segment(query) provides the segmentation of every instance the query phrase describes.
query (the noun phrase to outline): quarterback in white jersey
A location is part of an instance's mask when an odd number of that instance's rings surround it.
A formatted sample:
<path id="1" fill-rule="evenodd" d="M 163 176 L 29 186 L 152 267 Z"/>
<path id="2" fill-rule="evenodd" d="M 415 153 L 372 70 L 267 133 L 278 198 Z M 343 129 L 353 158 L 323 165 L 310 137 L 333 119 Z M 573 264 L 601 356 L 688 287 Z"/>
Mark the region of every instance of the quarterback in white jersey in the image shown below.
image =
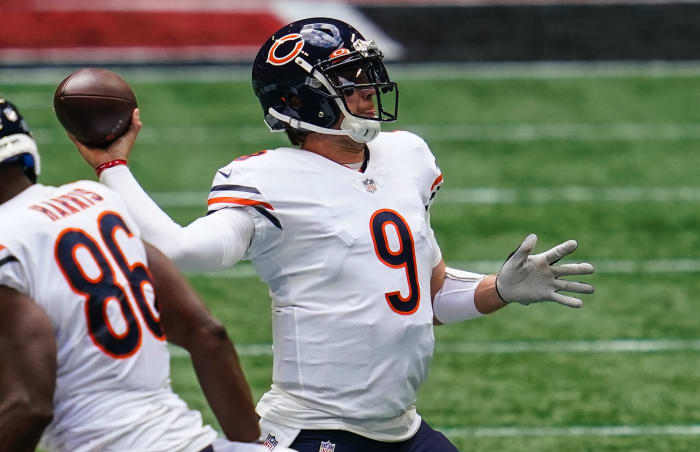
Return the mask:
<path id="1" fill-rule="evenodd" d="M 313 153 L 293 148 L 281 148 L 239 159 L 218 171 L 208 200 L 210 213 L 229 207 L 252 206 L 250 213 L 256 230 L 245 257 L 251 260 L 262 280 L 269 286 L 272 299 L 274 366 L 273 387 L 258 404 L 258 412 L 264 419 L 319 428 L 345 429 L 379 439 L 406 437 L 415 431 L 419 422 L 414 407 L 417 389 L 426 377 L 433 350 L 433 313 L 430 301 L 430 282 L 433 269 L 442 259 L 428 222 L 427 206 L 443 180 L 433 157 L 423 140 L 409 132 L 382 133 L 368 145 L 368 160 L 363 173 Z"/>
<path id="2" fill-rule="evenodd" d="M 544 253 L 532 255 L 537 237 L 531 234 L 507 260 L 498 275 L 479 275 L 446 267 L 430 225 L 428 208 L 442 182 L 442 175 L 425 141 L 408 132 L 380 133 L 380 123 L 397 119 L 398 86 L 390 80 L 378 47 L 345 22 L 328 18 L 311 18 L 294 22 L 277 31 L 260 49 L 253 65 L 253 85 L 269 129 L 286 133 L 296 148 L 285 147 L 241 157 L 217 171 L 208 201 L 208 215 L 183 228 L 172 221 L 143 191 L 124 163 L 141 124 L 136 110 L 126 142 L 102 152 L 75 142 L 82 155 L 98 172 L 100 181 L 119 191 L 137 209 L 132 213 L 145 235 L 183 268 L 222 269 L 248 258 L 271 290 L 273 330 L 273 385 L 257 404 L 263 438 L 271 449 L 288 445 L 302 452 L 335 451 L 455 452 L 455 446 L 421 419 L 415 408 L 417 389 L 426 378 L 434 345 L 433 326 L 479 317 L 512 303 L 557 302 L 575 308 L 583 302 L 559 292 L 593 293 L 593 286 L 559 277 L 593 273 L 591 264 L 552 265 L 578 246 L 570 240 Z"/>
<path id="3" fill-rule="evenodd" d="M 191 351 L 196 370 L 208 394 L 217 395 L 232 407 L 212 406 L 227 431 L 254 441 L 259 436 L 249 391 L 228 338 L 165 257 L 141 241 L 139 232 L 120 196 L 105 186 L 91 181 L 80 181 L 55 188 L 34 183 L 39 170 L 39 157 L 35 143 L 14 105 L 0 99 L 0 333 L 0 349 L 7 358 L 0 366 L 0 450 L 33 450 L 44 426 L 43 446 L 51 451 L 149 451 L 153 452 L 246 451 L 265 450 L 263 446 L 222 441 L 211 427 L 203 424 L 200 412 L 190 410 L 171 389 L 169 379 L 169 356 L 165 334 Z M 221 365 L 211 360 L 212 353 L 220 354 Z M 160 306 L 164 317 L 161 328 Z M 201 362 L 204 353 L 209 362 Z"/>

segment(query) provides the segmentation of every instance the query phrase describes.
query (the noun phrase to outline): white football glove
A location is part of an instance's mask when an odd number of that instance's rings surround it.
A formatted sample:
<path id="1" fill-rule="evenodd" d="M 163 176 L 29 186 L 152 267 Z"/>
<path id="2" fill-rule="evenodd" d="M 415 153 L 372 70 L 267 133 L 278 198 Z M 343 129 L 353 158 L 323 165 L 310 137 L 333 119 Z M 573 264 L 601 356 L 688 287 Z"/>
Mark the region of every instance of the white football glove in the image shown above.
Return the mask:
<path id="1" fill-rule="evenodd" d="M 588 263 L 552 265 L 577 248 L 577 243 L 574 239 L 563 243 L 543 253 L 530 255 L 534 249 L 537 241 L 537 236 L 531 233 L 503 265 L 500 270 L 496 280 L 496 288 L 501 298 L 508 303 L 514 302 L 526 305 L 537 302 L 546 301 L 551 301 L 575 308 L 582 307 L 583 303 L 580 299 L 564 295 L 558 292 L 563 291 L 585 294 L 591 294 L 595 291 L 593 285 L 558 278 L 564 276 L 592 274 L 595 268 Z"/>

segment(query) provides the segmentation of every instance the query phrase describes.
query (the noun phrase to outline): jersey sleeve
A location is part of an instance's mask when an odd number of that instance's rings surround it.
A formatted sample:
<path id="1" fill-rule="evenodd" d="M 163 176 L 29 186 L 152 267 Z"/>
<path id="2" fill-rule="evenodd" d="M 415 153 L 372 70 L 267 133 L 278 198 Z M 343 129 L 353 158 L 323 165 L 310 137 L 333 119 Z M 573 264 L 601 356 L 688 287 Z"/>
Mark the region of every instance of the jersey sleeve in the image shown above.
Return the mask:
<path id="1" fill-rule="evenodd" d="M 416 185 L 415 187 L 427 212 L 429 209 L 443 183 L 443 176 L 436 159 L 426 142 L 419 136 L 407 131 L 397 131 L 390 134 L 395 134 L 396 141 L 392 142 L 392 147 L 400 147 L 402 162 L 408 173 L 412 174 Z"/>
<path id="2" fill-rule="evenodd" d="M 436 159 L 428 147 L 428 145 L 424 143 L 426 153 L 425 158 L 425 171 L 427 175 L 426 180 L 430 180 L 429 186 L 426 186 L 426 195 L 427 197 L 426 210 L 428 210 L 432 204 L 443 183 L 443 176 Z"/>
<path id="3" fill-rule="evenodd" d="M 271 182 L 265 179 L 265 170 L 254 162 L 245 162 L 247 155 L 242 161 L 235 160 L 225 167 L 217 171 L 213 181 L 211 190 L 207 201 L 208 207 L 207 215 L 229 208 L 245 208 L 253 221 L 254 225 L 253 237 L 244 258 L 250 259 L 262 254 L 269 250 L 282 240 L 283 225 L 273 202 L 266 197 L 264 185 Z"/>
<path id="4" fill-rule="evenodd" d="M 0 285 L 9 287 L 25 295 L 30 296 L 30 285 L 20 261 L 19 257 L 8 248 L 0 242 Z"/>
<path id="5" fill-rule="evenodd" d="M 424 168 L 425 176 L 424 180 L 427 182 L 424 188 L 425 190 L 424 194 L 427 200 L 425 203 L 426 215 L 426 221 L 429 227 L 429 239 L 432 251 L 432 268 L 436 267 L 442 259 L 442 255 L 441 250 L 438 244 L 433 230 L 430 224 L 430 208 L 439 190 L 443 183 L 443 176 L 439 167 L 436 159 L 425 142 L 421 140 L 424 151 Z"/>
<path id="6" fill-rule="evenodd" d="M 207 217 L 197 220 L 188 226 L 183 227 L 173 221 L 143 190 L 126 166 L 122 165 L 103 171 L 100 180 L 119 193 L 130 214 L 133 215 L 134 225 L 140 227 L 141 233 L 140 237 L 158 248 L 182 270 L 220 270 L 232 264 L 243 252 L 238 251 L 249 243 L 244 239 L 238 242 L 236 224 L 228 225 L 229 218 L 215 217 Z M 226 249 L 230 245 L 235 245 L 236 249 Z"/>

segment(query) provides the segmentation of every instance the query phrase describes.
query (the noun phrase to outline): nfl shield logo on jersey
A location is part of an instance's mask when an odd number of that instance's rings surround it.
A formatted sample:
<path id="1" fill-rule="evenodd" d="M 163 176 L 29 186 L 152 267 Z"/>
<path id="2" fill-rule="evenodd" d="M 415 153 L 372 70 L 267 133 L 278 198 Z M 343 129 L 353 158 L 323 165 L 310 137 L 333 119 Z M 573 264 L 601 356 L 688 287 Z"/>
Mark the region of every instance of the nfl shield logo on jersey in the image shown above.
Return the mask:
<path id="1" fill-rule="evenodd" d="M 329 441 L 322 441 L 320 447 L 319 452 L 334 452 L 335 448 L 336 445 L 332 443 Z"/>
<path id="2" fill-rule="evenodd" d="M 263 444 L 266 447 L 271 450 L 275 448 L 278 444 L 278 442 L 273 434 L 268 434 Z"/>
<path id="3" fill-rule="evenodd" d="M 371 193 L 375 193 L 377 190 L 377 186 L 374 180 L 370 178 L 368 178 L 362 181 L 362 182 L 367 191 Z"/>

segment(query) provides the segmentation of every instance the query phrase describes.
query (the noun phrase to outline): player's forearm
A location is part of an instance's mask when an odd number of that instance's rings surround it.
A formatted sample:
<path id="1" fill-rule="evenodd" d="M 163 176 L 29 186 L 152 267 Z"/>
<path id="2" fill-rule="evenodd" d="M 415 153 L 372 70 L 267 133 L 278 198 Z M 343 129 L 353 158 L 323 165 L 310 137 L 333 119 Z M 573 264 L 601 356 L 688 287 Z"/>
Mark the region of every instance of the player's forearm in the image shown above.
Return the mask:
<path id="1" fill-rule="evenodd" d="M 228 439 L 234 441 L 255 441 L 259 436 L 258 418 L 255 413 L 252 396 L 244 374 L 241 368 L 236 352 L 223 327 L 211 327 L 197 336 L 197 340 L 193 341 L 189 349 L 194 368 L 208 402 Z"/>
<path id="2" fill-rule="evenodd" d="M 0 450 L 5 451 L 29 452 L 34 451 L 38 444 L 45 427 L 51 422 L 53 414 L 51 403 L 42 403 L 29 397 L 22 397 L 14 391 L 14 394 L 0 395 L 3 401 L 0 407 Z"/>

